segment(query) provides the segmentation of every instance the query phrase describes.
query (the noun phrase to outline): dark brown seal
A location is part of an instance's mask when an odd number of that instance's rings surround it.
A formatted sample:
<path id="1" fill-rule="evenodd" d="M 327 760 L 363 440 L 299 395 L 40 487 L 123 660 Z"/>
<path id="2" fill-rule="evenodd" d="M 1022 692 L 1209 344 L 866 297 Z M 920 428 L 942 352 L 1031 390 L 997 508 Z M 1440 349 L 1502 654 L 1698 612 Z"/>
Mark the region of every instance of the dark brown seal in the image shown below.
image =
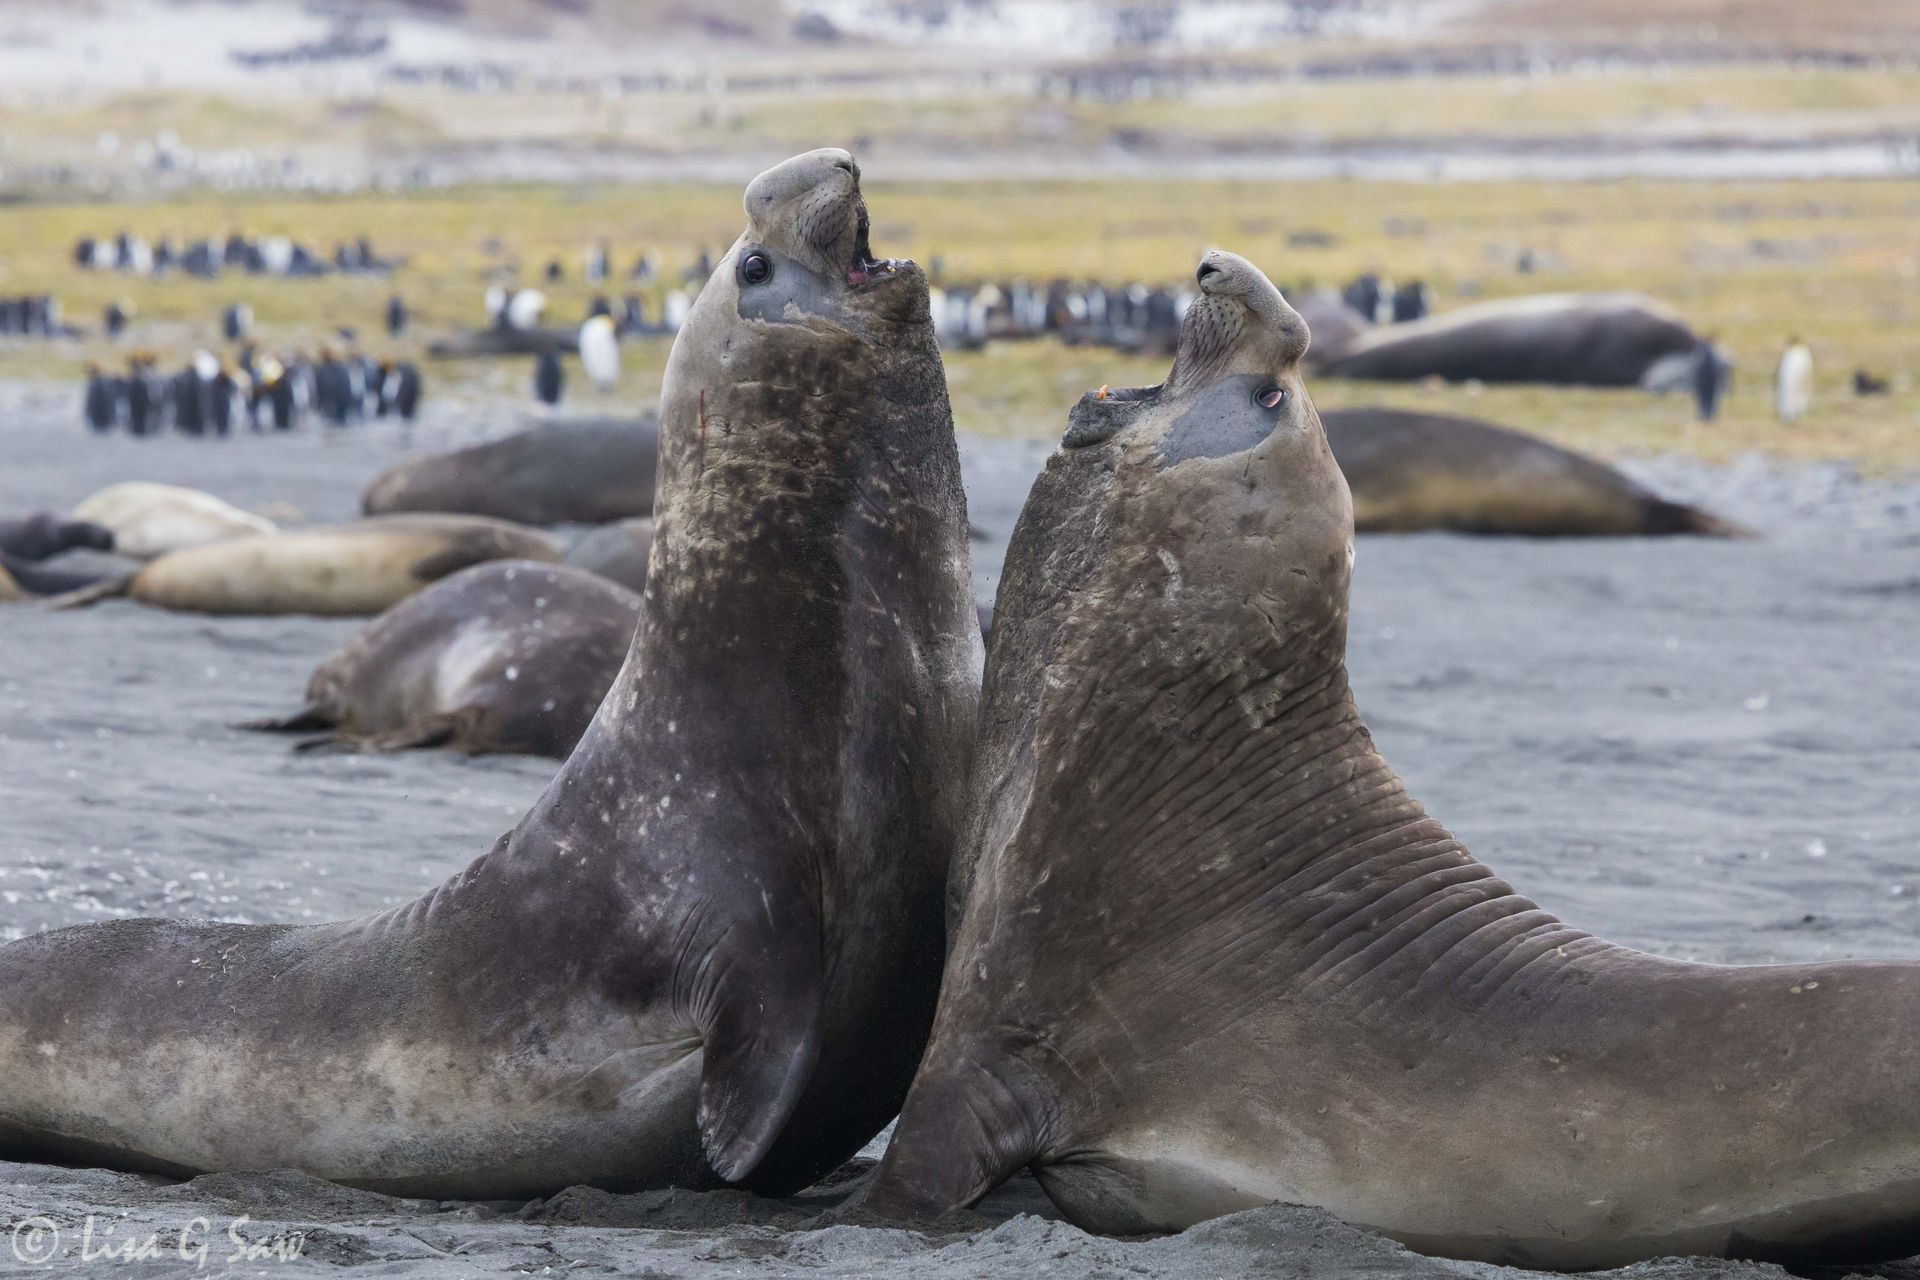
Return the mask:
<path id="1" fill-rule="evenodd" d="M 580 1183 L 628 1187 L 738 1180 L 769 1190 L 797 1189 L 850 1156 L 898 1111 L 931 1019 L 942 952 L 940 889 L 954 842 L 977 706 L 977 638 L 957 448 L 921 272 L 870 258 L 858 172 L 847 153 L 822 150 L 779 165 L 747 187 L 747 232 L 719 265 L 676 340 L 664 382 L 662 481 L 648 602 L 626 666 L 578 748 L 524 820 L 463 872 L 415 903 L 365 920 L 305 928 L 130 920 L 55 931 L 0 947 L 0 1155 L 170 1171 L 293 1168 L 397 1194 L 523 1198 Z"/>
<path id="2" fill-rule="evenodd" d="M 531 525 L 594 524 L 650 515 L 654 504 L 660 423 L 651 412 L 636 419 L 596 419 L 550 423 L 480 445 L 405 461 L 376 478 L 363 495 L 363 510 L 369 515 L 409 512 L 442 512 L 489 516 Z"/>
<path id="3" fill-rule="evenodd" d="M 324 734 L 299 744 L 304 749 L 330 745 L 377 751 L 443 746 L 470 754 L 509 752 L 564 758 L 573 750 L 622 666 L 641 614 L 641 595 L 585 570 L 538 562 L 497 561 L 463 570 L 394 605 L 323 660 L 309 682 L 306 706 L 289 716 L 252 722 L 247 729 Z"/>
<path id="4" fill-rule="evenodd" d="M 958 891 L 963 905 L 933 1038 L 867 1205 L 888 1214 L 935 1214 L 969 1204 L 1025 1165 L 1079 1225 L 1118 1234 L 1168 1230 L 1276 1200 L 1317 1205 L 1427 1251 L 1534 1266 L 1589 1269 L 1667 1254 L 1718 1253 L 1793 1260 L 1904 1257 L 1920 1242 L 1920 1094 L 1910 1082 L 1920 1029 L 1920 963 L 1868 962 L 1738 968 L 1675 962 L 1608 944 L 1556 920 L 1494 875 L 1415 802 L 1377 751 L 1353 704 L 1345 663 L 1352 524 L 1346 488 L 1298 374 L 1306 330 L 1250 263 L 1211 253 L 1166 386 L 1084 401 L 1019 520 L 999 595 Z"/>

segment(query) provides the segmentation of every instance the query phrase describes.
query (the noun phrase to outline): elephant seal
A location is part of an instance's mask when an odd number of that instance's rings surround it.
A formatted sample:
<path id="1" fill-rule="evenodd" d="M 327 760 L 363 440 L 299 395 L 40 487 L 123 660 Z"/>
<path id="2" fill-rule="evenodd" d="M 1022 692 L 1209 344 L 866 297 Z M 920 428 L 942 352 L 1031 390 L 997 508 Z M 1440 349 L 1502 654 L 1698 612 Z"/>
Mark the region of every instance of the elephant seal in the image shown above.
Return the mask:
<path id="1" fill-rule="evenodd" d="M 645 591 L 653 534 L 653 522 L 649 519 L 636 518 L 619 521 L 590 530 L 575 541 L 566 554 L 564 563 L 599 575 L 638 591 Z"/>
<path id="2" fill-rule="evenodd" d="M 90 550 L 108 552 L 115 550 L 115 534 L 110 528 L 83 520 L 68 520 L 46 511 L 22 518 L 0 520 L 0 555 L 16 561 L 36 562 L 54 557 L 70 550 Z"/>
<path id="3" fill-rule="evenodd" d="M 115 539 L 112 530 L 90 522 L 65 519 L 43 511 L 27 517 L 0 520 L 0 604 L 58 595 L 90 586 L 105 576 L 100 573 L 51 568 L 39 563 L 72 550 L 113 551 Z"/>
<path id="4" fill-rule="evenodd" d="M 487 516 L 535 525 L 567 523 L 594 524 L 649 515 L 653 509 L 659 441 L 659 418 L 650 413 L 637 420 L 585 420 L 558 422 L 527 430 L 490 443 L 404 462 L 375 479 L 363 495 L 363 510 L 370 515 L 404 512 L 450 512 Z"/>
<path id="5" fill-rule="evenodd" d="M 1315 1205 L 1429 1252 L 1536 1267 L 1594 1269 L 1672 1253 L 1843 1259 L 1908 1255 L 1920 1241 L 1920 1094 L 1909 1083 L 1920 1034 L 1920 963 L 1887 962 L 1731 967 L 1678 962 L 1616 947 L 1564 924 L 1496 878 L 1415 802 L 1377 751 L 1352 702 L 1345 662 L 1353 529 L 1347 490 L 1298 375 L 1306 330 L 1255 267 L 1218 251 L 1206 256 L 1171 377 L 1163 387 L 1084 400 L 1026 505 L 1008 555 L 988 661 L 967 839 L 955 861 L 960 915 L 932 1040 L 865 1207 L 888 1217 L 934 1214 L 966 1206 L 1025 1165 L 1076 1224 L 1107 1233 L 1166 1231 L 1275 1200 Z"/>
<path id="6" fill-rule="evenodd" d="M 164 555 L 135 572 L 79 591 L 56 602 L 70 608 L 122 596 L 156 607 L 213 614 L 359 616 L 375 615 L 438 579 L 472 565 L 500 559 L 559 561 L 563 548 L 548 534 L 501 521 L 469 516 L 417 515 L 368 518 L 348 524 L 227 540 Z"/>
<path id="7" fill-rule="evenodd" d="M 1413 322 L 1378 327 L 1359 334 L 1315 363 L 1316 373 L 1354 379 L 1415 380 L 1436 377 L 1449 381 L 1521 382 L 1608 387 L 1633 385 L 1661 391 L 1682 384 L 1700 339 L 1673 310 L 1642 294 L 1618 293 L 1540 295 L 1479 303 Z"/>
<path id="8" fill-rule="evenodd" d="M 1616 536 L 1689 534 L 1728 537 L 1749 536 L 1746 530 L 1690 505 L 1666 501 L 1607 464 L 1526 434 L 1466 418 L 1382 408 L 1322 412 L 1324 432 L 1350 488 L 1357 531 L 1399 533 L 1432 530 L 1530 536 Z"/>
<path id="9" fill-rule="evenodd" d="M 664 373 L 662 496 L 646 607 L 627 664 L 580 744 L 528 816 L 476 863 L 416 903 L 358 922 L 301 928 L 124 920 L 49 932 L 0 947 L 0 1155 L 174 1171 L 293 1167 L 336 1181 L 402 1195 L 526 1198 L 580 1183 L 617 1187 L 711 1184 L 717 1176 L 769 1191 L 798 1189 L 852 1155 L 898 1111 L 933 1014 L 942 955 L 941 888 L 956 836 L 978 702 L 966 521 L 957 449 L 921 271 L 871 257 L 857 169 L 846 152 L 821 150 L 778 165 L 746 188 L 747 229 L 692 306 Z"/>
<path id="10" fill-rule="evenodd" d="M 326 733 L 301 747 L 336 745 L 379 751 L 444 746 L 470 754 L 508 752 L 564 758 L 573 750 L 624 662 L 642 609 L 640 595 L 586 571 L 538 562 L 506 560 L 466 568 L 397 603 L 327 657 L 310 678 L 306 706 L 290 716 L 253 722 L 243 727 L 271 731 Z"/>
<path id="11" fill-rule="evenodd" d="M 146 482 L 129 482 L 109 486 L 80 503 L 72 512 L 73 519 L 97 523 L 113 531 L 117 553 L 139 560 L 151 560 L 166 554 L 234 538 L 276 533 L 276 525 L 266 518 L 235 507 L 211 495 L 184 487 Z"/>

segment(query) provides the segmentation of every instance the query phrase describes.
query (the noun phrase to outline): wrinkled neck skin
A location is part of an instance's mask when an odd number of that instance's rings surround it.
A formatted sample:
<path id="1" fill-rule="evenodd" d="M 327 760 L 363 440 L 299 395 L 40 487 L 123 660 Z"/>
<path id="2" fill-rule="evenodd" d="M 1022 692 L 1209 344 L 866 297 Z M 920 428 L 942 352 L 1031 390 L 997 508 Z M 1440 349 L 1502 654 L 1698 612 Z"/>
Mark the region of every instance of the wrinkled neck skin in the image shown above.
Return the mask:
<path id="1" fill-rule="evenodd" d="M 1455 966 L 1498 965 L 1586 943 L 1485 869 L 1413 800 L 1377 751 L 1354 706 L 1344 661 L 1351 566 L 1351 501 L 1309 404 L 1310 438 L 1279 458 L 1277 437 L 1244 453 L 1161 464 L 1180 433 L 1122 430 L 1105 442 L 1057 453 L 1031 496 L 1003 578 L 983 699 L 983 732 L 967 848 L 981 861 L 956 867 L 949 917 L 965 902 L 948 973 L 993 956 L 1000 967 L 942 1014 L 935 1040 L 983 1025 L 1031 1029 L 1038 1049 L 1021 1056 L 1044 1075 L 1068 1068 L 1083 1084 L 1100 1048 L 1152 1026 L 1151 1043 L 1174 1051 L 1298 999 L 1300 1015 L 1419 1027 L 1426 1020 L 1398 1017 L 1442 954 Z M 1045 1113 L 1058 1092 L 1088 1103 L 1102 1092 L 1015 1088 L 1043 1150 L 1074 1128 L 1071 1118 Z M 1063 1029 L 1047 1008 L 1027 1008 L 1019 974 L 1038 972 L 1052 989 L 1084 991 L 1088 1013 Z M 1042 922 L 1092 908 L 1112 927 L 1047 929 Z M 1185 408 L 1176 395 L 1140 412 L 1178 422 Z M 1244 965 L 1243 1000 L 1222 1002 L 1217 991 Z"/>

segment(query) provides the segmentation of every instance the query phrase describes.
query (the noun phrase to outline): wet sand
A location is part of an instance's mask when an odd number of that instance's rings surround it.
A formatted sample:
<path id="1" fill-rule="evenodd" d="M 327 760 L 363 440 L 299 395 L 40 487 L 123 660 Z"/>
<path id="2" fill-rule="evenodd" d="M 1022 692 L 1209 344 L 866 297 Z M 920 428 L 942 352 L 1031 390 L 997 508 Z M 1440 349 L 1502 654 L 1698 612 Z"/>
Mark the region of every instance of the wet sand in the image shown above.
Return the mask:
<path id="1" fill-rule="evenodd" d="M 1619 942 L 1681 957 L 1742 962 L 1920 954 L 1920 854 L 1913 766 L 1920 737 L 1920 482 L 1860 482 L 1843 468 L 1716 467 L 1665 459 L 1632 467 L 1643 480 L 1764 531 L 1754 542 L 1485 540 L 1435 535 L 1360 540 L 1350 655 L 1360 702 L 1382 748 L 1420 798 L 1481 856 L 1546 907 Z M 537 795 L 557 766 L 524 758 L 294 756 L 281 740 L 231 730 L 230 723 L 296 706 L 313 665 L 358 623 L 310 619 L 209 619 L 113 603 L 82 611 L 0 610 L 0 929 L 6 935 L 131 914 L 296 922 L 356 915 L 412 898 L 478 855 Z M 615 1196 L 579 1189 L 528 1206 L 403 1202 L 284 1173 L 210 1176 L 183 1185 L 119 1174 L 0 1164 L 0 1275 L 30 1272 L 39 1216 L 58 1229 L 57 1259 L 153 1242 L 137 1273 L 292 1274 L 354 1268 L 367 1275 L 608 1274 L 669 1276 L 1493 1274 L 1505 1269 L 1425 1259 L 1312 1211 L 1272 1207 L 1148 1242 L 1096 1239 L 1053 1219 L 1033 1183 L 1023 1179 L 952 1231 L 927 1235 L 818 1222 L 833 1193 L 773 1204 L 734 1193 Z M 0 513 L 68 506 L 108 483 L 136 478 L 193 484 L 246 507 L 286 503 L 315 520 L 351 517 L 364 481 L 412 448 L 443 448 L 512 429 L 520 414 L 436 405 L 410 436 L 391 426 L 210 442 L 86 437 L 70 392 L 0 386 Z M 963 441 L 984 591 L 1046 443 Z M 1635 1269 L 1638 1276 L 1778 1271 L 1697 1260 Z M 280 1233 L 305 1232 L 298 1260 L 243 1252 L 227 1230 L 267 1250 Z"/>

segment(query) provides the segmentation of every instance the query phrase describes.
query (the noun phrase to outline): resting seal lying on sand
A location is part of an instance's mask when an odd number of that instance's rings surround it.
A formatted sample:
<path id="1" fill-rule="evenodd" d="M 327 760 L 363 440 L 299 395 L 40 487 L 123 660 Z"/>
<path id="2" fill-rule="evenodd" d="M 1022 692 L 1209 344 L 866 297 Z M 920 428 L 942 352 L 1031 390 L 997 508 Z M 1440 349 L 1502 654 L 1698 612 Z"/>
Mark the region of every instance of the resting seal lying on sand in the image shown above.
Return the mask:
<path id="1" fill-rule="evenodd" d="M 1317 1205 L 1430 1252 L 1535 1266 L 1586 1268 L 1692 1252 L 1835 1261 L 1908 1255 L 1920 1241 L 1920 1092 L 1910 1082 L 1920 1038 L 1920 963 L 1887 961 L 1741 968 L 1682 963 L 1616 947 L 1562 923 L 1497 879 L 1412 799 L 1376 749 L 1353 704 L 1344 663 L 1353 529 L 1347 491 L 1298 374 L 1306 329 L 1250 263 L 1211 253 L 1166 386 L 1084 402 L 1028 502 L 1009 551 L 991 646 L 968 839 L 955 870 L 961 910 L 935 1031 L 867 1206 L 889 1214 L 937 1213 L 969 1204 L 1025 1165 L 1079 1225 L 1116 1234 L 1167 1230 L 1275 1200 Z"/>
<path id="2" fill-rule="evenodd" d="M 1319 373 L 1357 379 L 1416 380 L 1435 376 L 1449 381 L 1518 382 L 1599 386 L 1639 386 L 1662 391 L 1684 383 L 1687 362 L 1701 341 L 1671 308 L 1635 293 L 1538 295 L 1475 304 L 1418 321 L 1369 329 L 1315 363 Z"/>
<path id="3" fill-rule="evenodd" d="M 469 754 L 511 752 L 564 758 L 573 750 L 621 668 L 640 617 L 641 596 L 587 571 L 528 561 L 497 561 L 462 570 L 388 609 L 323 661 L 309 682 L 306 707 L 290 716 L 254 722 L 244 727 L 270 731 L 325 732 L 327 736 L 300 744 L 304 748 L 331 744 L 375 750 L 446 746 Z"/>
<path id="4" fill-rule="evenodd" d="M 665 377 L 662 504 L 646 609 L 626 666 L 578 748 L 522 823 L 462 873 L 414 904 L 356 922 L 302 928 L 126 920 L 45 933 L 0 947 L 0 1155 L 172 1171 L 291 1168 L 395 1194 L 525 1199 L 582 1182 L 623 1188 L 747 1179 L 758 1189 L 796 1190 L 851 1156 L 897 1112 L 931 1019 L 942 953 L 940 902 L 977 710 L 975 626 L 958 455 L 921 272 L 870 257 L 858 173 L 847 153 L 822 150 L 775 167 L 747 187 L 748 228 L 702 292 L 675 342 Z"/>
<path id="5" fill-rule="evenodd" d="M 1616 536 L 1693 534 L 1744 537 L 1746 531 L 1697 508 L 1663 500 L 1616 469 L 1596 460 L 1525 434 L 1466 418 L 1379 408 L 1364 408 L 1322 413 L 1324 431 L 1352 493 L 1355 527 L 1360 532 L 1409 532 L 1429 530 L 1532 536 Z"/>
<path id="6" fill-rule="evenodd" d="M 275 533 L 276 525 L 266 518 L 235 507 L 214 496 L 188 488 L 148 482 L 129 482 L 109 486 L 80 503 L 72 512 L 74 519 L 94 522 L 113 530 L 117 553 L 141 560 L 234 538 Z"/>
<path id="7" fill-rule="evenodd" d="M 635 420 L 589 420 L 548 424 L 486 444 L 405 461 L 377 478 L 363 495 L 363 509 L 370 515 L 404 512 L 447 512 L 489 516 L 534 525 L 566 523 L 595 524 L 652 513 L 659 443 L 659 417 L 649 414 Z"/>
<path id="8" fill-rule="evenodd" d="M 144 604 L 176 610 L 222 614 L 264 615 L 298 613 L 328 616 L 372 616 L 435 581 L 470 565 L 501 559 L 560 560 L 563 547 L 548 534 L 502 521 L 470 516 L 419 515 L 370 518 L 344 525 L 230 539 L 163 555 L 137 572 L 82 590 L 58 602 L 70 608 L 124 595 Z"/>

